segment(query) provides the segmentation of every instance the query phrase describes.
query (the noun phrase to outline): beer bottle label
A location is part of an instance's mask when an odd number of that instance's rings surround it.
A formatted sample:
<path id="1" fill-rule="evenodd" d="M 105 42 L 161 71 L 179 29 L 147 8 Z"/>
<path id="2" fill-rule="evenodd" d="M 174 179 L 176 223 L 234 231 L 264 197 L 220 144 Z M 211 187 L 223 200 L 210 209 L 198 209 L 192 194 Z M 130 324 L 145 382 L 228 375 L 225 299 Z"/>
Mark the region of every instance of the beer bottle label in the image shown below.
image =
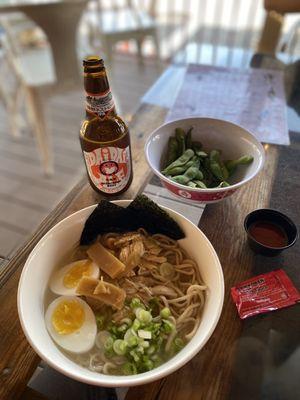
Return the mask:
<path id="1" fill-rule="evenodd" d="M 101 117 L 103 117 L 109 113 L 113 110 L 115 105 L 114 102 L 110 89 L 107 90 L 107 91 L 103 93 L 95 94 L 86 93 L 86 110 Z"/>
<path id="2" fill-rule="evenodd" d="M 105 193 L 113 194 L 122 190 L 127 184 L 130 178 L 131 173 L 130 149 L 128 145 L 126 148 L 112 147 L 104 147 L 98 148 L 90 152 L 83 151 L 88 173 L 91 180 L 99 190 Z"/>

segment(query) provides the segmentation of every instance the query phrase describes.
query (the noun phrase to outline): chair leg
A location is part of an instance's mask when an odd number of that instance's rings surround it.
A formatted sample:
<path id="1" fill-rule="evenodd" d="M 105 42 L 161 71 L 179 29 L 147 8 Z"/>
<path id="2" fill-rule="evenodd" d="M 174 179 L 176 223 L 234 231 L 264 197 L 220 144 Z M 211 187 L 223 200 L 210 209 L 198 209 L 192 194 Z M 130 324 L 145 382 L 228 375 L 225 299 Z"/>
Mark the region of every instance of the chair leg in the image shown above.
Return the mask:
<path id="1" fill-rule="evenodd" d="M 53 169 L 52 156 L 50 147 L 49 138 L 47 134 L 47 129 L 45 120 L 44 109 L 45 104 L 42 99 L 41 94 L 38 88 L 28 87 L 26 90 L 27 98 L 33 125 L 33 131 L 37 144 L 40 155 L 41 161 L 45 174 L 49 176 L 53 174 Z"/>
<path id="2" fill-rule="evenodd" d="M 0 97 L 4 105 L 9 123 L 9 133 L 13 138 L 17 138 L 20 137 L 19 125 L 18 122 L 18 113 L 17 106 L 18 90 L 20 89 L 16 89 L 12 95 L 8 95 L 2 86 L 1 84 L 0 87 Z"/>
<path id="3" fill-rule="evenodd" d="M 153 34 L 153 40 L 156 51 L 156 61 L 158 68 L 161 68 L 162 66 L 160 55 L 160 44 L 157 31 L 155 29 L 155 32 Z"/>
<path id="4" fill-rule="evenodd" d="M 143 65 L 144 63 L 143 55 L 142 51 L 142 47 L 144 39 L 145 38 L 140 38 L 136 39 L 137 48 L 138 60 L 140 65 Z"/>
<path id="5" fill-rule="evenodd" d="M 11 133 L 14 138 L 19 138 L 21 135 L 21 131 L 26 125 L 26 123 L 22 115 L 21 110 L 21 106 L 24 100 L 25 92 L 24 94 L 24 89 L 21 84 L 17 88 L 11 103 L 9 114 L 10 112 L 11 116 L 10 115 L 11 122 Z"/>
<path id="6" fill-rule="evenodd" d="M 159 60 L 160 58 L 160 45 L 157 31 L 155 31 L 153 35 L 153 39 L 156 50 L 156 55 Z"/>
<path id="7" fill-rule="evenodd" d="M 277 46 L 279 42 L 280 37 L 284 19 L 284 16 L 275 12 L 276 11 L 271 11 L 266 14 L 264 27 L 263 28 L 260 39 L 258 43 L 257 50 L 258 53 L 270 54 L 274 55 L 276 52 Z"/>

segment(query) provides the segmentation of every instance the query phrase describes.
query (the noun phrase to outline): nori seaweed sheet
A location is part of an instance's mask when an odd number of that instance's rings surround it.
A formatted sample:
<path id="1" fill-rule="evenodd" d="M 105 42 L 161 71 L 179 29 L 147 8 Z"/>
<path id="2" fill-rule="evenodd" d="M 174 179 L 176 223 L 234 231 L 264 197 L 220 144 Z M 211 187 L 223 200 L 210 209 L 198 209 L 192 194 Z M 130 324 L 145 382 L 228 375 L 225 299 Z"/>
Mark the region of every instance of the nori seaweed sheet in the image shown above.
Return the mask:
<path id="1" fill-rule="evenodd" d="M 85 224 L 80 240 L 80 245 L 87 245 L 91 243 L 96 240 L 97 236 L 104 233 L 113 232 L 119 232 L 121 233 L 130 231 L 136 229 L 133 218 L 130 211 L 125 208 L 105 200 L 101 200 L 101 201 L 90 215 L 85 223 Z"/>
<path id="2" fill-rule="evenodd" d="M 159 233 L 166 235 L 171 238 L 177 240 L 184 238 L 185 234 L 176 221 L 165 211 L 154 202 L 145 195 L 141 194 L 136 197 L 130 204 L 127 209 L 132 211 L 136 217 L 140 227 L 144 228 L 148 233 L 153 234 Z"/>
<path id="3" fill-rule="evenodd" d="M 178 240 L 184 238 L 185 234 L 177 223 L 162 209 L 145 195 L 138 195 L 126 209 L 106 200 L 102 200 L 88 218 L 85 224 L 80 240 L 80 245 L 87 245 L 93 242 L 100 234 L 111 232 L 118 232 L 122 233 L 136 230 L 143 227 L 148 233 L 153 234 L 157 233 L 164 234 L 173 239 Z"/>

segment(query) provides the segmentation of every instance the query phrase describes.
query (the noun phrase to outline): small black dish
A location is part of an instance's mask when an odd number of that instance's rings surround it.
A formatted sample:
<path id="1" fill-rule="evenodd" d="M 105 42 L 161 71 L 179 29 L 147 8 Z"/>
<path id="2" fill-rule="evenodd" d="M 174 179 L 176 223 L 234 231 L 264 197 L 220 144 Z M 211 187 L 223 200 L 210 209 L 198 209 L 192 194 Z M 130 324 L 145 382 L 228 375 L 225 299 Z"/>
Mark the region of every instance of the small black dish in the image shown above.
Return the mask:
<path id="1" fill-rule="evenodd" d="M 296 226 L 290 218 L 278 211 L 271 209 L 259 209 L 252 212 L 247 215 L 244 221 L 244 227 L 247 233 L 248 239 L 248 243 L 250 247 L 254 252 L 267 256 L 276 256 L 284 250 L 294 245 L 298 237 L 298 231 Z M 265 226 L 273 226 L 274 228 L 275 236 L 277 230 L 277 240 L 278 238 L 278 233 L 282 232 L 283 237 L 286 242 L 282 245 L 268 245 L 265 243 L 261 243 L 258 238 L 253 236 L 253 227 L 257 224 L 265 224 Z"/>

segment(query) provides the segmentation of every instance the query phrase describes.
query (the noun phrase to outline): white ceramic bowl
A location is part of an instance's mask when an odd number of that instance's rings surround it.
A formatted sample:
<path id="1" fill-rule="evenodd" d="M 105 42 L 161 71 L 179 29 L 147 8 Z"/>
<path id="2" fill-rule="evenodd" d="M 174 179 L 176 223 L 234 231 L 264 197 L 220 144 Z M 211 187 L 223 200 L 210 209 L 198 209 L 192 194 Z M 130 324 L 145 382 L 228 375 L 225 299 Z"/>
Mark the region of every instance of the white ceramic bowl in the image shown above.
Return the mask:
<path id="1" fill-rule="evenodd" d="M 176 120 L 162 125 L 153 132 L 148 139 L 145 146 L 145 154 L 149 165 L 153 171 L 160 179 L 163 185 L 176 196 L 182 197 L 196 203 L 212 203 L 217 202 L 231 195 L 239 188 L 254 178 L 263 166 L 265 157 L 263 147 L 250 132 L 243 128 L 228 121 L 210 118 L 194 117 Z M 250 165 L 246 166 L 239 166 L 235 174 L 229 180 L 231 184 L 229 187 L 204 189 L 196 188 L 192 188 L 174 182 L 166 177 L 160 172 L 163 168 L 167 149 L 168 140 L 170 136 L 174 136 L 174 130 L 179 127 L 187 131 L 189 128 L 193 127 L 192 136 L 193 140 L 201 142 L 205 150 L 219 149 L 222 150 L 222 159 L 236 159 L 243 155 L 251 155 L 254 159 Z"/>
<path id="2" fill-rule="evenodd" d="M 169 209 L 164 209 L 181 225 L 187 237 L 179 242 L 197 262 L 203 279 L 208 288 L 206 301 L 200 326 L 192 340 L 173 358 L 159 367 L 149 372 L 131 376 L 117 376 L 100 374 L 81 367 L 66 357 L 53 342 L 47 331 L 44 320 L 45 309 L 44 304 L 44 299 L 49 279 L 53 270 L 62 258 L 79 240 L 85 221 L 96 206 L 90 206 L 75 213 L 66 218 L 53 227 L 39 242 L 32 251 L 23 269 L 18 288 L 18 308 L 19 316 L 23 330 L 30 344 L 42 359 L 58 371 L 76 380 L 95 385 L 116 387 L 123 386 L 133 386 L 146 383 L 163 377 L 178 369 L 190 360 L 204 345 L 212 334 L 220 317 L 223 303 L 224 291 L 224 282 L 222 270 L 217 254 L 206 236 L 193 224 L 183 216 Z M 126 207 L 131 201 L 125 200 L 115 202 Z"/>

